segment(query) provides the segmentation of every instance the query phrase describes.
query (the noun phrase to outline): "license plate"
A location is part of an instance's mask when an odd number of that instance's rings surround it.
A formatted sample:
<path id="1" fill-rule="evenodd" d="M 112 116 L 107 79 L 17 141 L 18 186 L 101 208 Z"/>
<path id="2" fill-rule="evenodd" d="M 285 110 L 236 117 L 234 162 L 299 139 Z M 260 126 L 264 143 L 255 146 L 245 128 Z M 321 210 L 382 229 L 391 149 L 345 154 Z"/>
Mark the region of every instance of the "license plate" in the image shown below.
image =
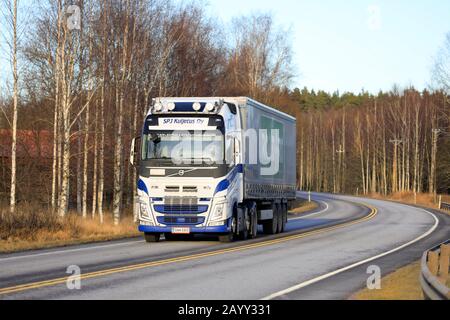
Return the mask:
<path id="1" fill-rule="evenodd" d="M 171 230 L 173 234 L 190 234 L 190 228 L 188 227 L 173 227 Z"/>

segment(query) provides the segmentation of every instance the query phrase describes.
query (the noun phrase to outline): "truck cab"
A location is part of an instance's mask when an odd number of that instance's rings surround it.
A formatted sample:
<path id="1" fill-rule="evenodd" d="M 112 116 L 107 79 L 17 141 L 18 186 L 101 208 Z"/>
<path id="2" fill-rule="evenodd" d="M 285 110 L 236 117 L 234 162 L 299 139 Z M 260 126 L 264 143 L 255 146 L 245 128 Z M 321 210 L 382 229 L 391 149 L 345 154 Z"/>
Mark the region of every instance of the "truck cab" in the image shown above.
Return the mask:
<path id="1" fill-rule="evenodd" d="M 261 209 L 258 217 L 257 202 L 244 199 L 244 170 L 242 122 L 239 106 L 234 102 L 219 98 L 156 98 L 153 102 L 145 119 L 141 134 L 138 139 L 133 139 L 130 160 L 138 172 L 136 208 L 139 224 L 139 231 L 143 232 L 147 242 L 158 242 L 162 233 L 168 241 L 188 235 L 205 233 L 219 236 L 220 241 L 230 242 L 237 238 L 245 239 L 257 236 L 257 224 L 262 221 Z"/>

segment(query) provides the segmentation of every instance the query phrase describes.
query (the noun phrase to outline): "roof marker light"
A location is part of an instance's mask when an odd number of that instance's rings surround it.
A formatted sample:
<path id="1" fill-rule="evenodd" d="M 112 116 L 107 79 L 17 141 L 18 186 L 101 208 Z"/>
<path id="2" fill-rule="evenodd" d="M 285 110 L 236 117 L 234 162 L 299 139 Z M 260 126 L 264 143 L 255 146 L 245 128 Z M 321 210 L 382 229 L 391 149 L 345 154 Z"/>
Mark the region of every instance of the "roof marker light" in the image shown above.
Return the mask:
<path id="1" fill-rule="evenodd" d="M 167 106 L 168 110 L 171 111 L 175 110 L 176 105 L 175 104 L 174 102 L 169 102 Z"/>
<path id="2" fill-rule="evenodd" d="M 164 106 L 160 103 L 156 103 L 154 107 L 154 109 L 157 113 L 158 112 L 162 111 L 163 107 Z"/>
<path id="3" fill-rule="evenodd" d="M 215 105 L 212 103 L 207 103 L 205 107 L 206 111 L 211 112 L 213 112 L 215 108 Z"/>
<path id="4" fill-rule="evenodd" d="M 196 111 L 199 111 L 201 108 L 201 104 L 197 102 L 196 101 L 193 105 L 193 109 Z"/>

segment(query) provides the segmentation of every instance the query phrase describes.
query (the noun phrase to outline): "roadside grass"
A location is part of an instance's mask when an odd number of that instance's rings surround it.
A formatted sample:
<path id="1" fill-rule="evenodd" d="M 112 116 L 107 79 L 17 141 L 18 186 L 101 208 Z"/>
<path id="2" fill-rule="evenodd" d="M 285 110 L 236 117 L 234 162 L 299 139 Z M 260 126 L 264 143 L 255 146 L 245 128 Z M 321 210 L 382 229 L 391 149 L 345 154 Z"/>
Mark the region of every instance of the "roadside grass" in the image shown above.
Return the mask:
<path id="1" fill-rule="evenodd" d="M 399 192 L 391 194 L 386 196 L 382 194 L 377 193 L 373 193 L 366 196 L 376 199 L 385 200 L 390 200 L 410 204 L 415 204 L 420 205 L 431 208 L 438 209 L 438 197 L 435 198 L 433 194 L 425 193 L 418 193 L 415 197 L 414 192 Z M 450 203 L 450 195 L 442 195 L 442 201 Z M 450 214 L 449 211 L 442 211 L 448 214 Z"/>
<path id="2" fill-rule="evenodd" d="M 293 208 L 289 210 L 289 214 L 296 215 L 302 214 L 316 209 L 319 207 L 317 202 L 313 201 L 309 202 L 306 200 L 296 200 L 292 203 L 291 208 Z"/>
<path id="3" fill-rule="evenodd" d="M 424 299 L 419 280 L 420 270 L 420 260 L 397 270 L 390 274 L 389 274 L 382 278 L 381 283 L 381 290 L 374 290 L 364 289 L 354 294 L 350 299 L 361 300 L 422 300 Z"/>
<path id="4" fill-rule="evenodd" d="M 53 247 L 110 240 L 130 237 L 139 235 L 136 225 L 130 215 L 124 217 L 118 226 L 114 226 L 110 212 L 105 212 L 104 217 L 104 223 L 100 224 L 98 216 L 94 219 L 90 217 L 84 219 L 76 213 L 71 212 L 64 218 L 59 217 L 48 209 L 29 204 L 22 204 L 17 207 L 16 213 L 11 214 L 7 206 L 0 207 L 0 253 L 4 253 L 24 250 Z"/>

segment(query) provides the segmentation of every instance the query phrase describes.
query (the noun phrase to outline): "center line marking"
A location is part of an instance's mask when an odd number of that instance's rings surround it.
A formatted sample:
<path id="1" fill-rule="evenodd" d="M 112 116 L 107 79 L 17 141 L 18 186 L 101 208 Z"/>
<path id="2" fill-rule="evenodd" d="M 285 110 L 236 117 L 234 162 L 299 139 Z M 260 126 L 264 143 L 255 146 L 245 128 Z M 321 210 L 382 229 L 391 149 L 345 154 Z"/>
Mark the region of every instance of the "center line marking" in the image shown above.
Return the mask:
<path id="1" fill-rule="evenodd" d="M 194 260 L 229 253 L 242 251 L 286 242 L 314 235 L 321 234 L 348 226 L 360 223 L 371 219 L 375 217 L 377 213 L 377 209 L 369 205 L 358 203 L 359 205 L 363 205 L 371 210 L 369 214 L 361 218 L 344 223 L 311 231 L 275 239 L 237 247 L 224 249 L 203 253 L 186 256 L 172 258 L 133 265 L 108 269 L 87 273 L 80 276 L 81 279 L 88 279 L 113 274 L 169 264 Z M 45 287 L 65 283 L 70 276 L 58 278 L 43 281 L 35 282 L 2 288 L 0 288 L 0 295 L 7 294 Z"/>

